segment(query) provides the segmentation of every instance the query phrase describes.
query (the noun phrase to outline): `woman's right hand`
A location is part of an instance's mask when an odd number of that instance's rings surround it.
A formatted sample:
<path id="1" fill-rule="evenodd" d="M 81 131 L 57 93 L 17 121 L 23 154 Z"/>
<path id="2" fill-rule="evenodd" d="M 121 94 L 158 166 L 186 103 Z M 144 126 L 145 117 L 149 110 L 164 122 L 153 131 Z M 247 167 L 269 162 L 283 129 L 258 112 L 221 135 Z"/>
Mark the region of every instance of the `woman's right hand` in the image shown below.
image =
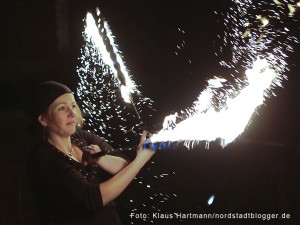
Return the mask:
<path id="1" fill-rule="evenodd" d="M 148 149 L 144 149 L 143 146 L 145 142 L 147 134 L 147 131 L 144 130 L 141 136 L 140 142 L 138 147 L 137 150 L 136 160 L 143 164 L 143 165 L 148 162 L 155 153 L 155 150 Z"/>

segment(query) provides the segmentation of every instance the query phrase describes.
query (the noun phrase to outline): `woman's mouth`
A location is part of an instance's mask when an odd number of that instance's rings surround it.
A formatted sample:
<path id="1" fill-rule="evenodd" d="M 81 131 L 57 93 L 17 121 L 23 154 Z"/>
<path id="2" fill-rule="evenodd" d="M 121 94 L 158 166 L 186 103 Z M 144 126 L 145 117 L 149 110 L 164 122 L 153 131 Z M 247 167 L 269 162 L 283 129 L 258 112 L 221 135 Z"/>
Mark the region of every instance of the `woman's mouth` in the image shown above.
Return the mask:
<path id="1" fill-rule="evenodd" d="M 68 122 L 66 125 L 68 126 L 75 125 L 75 122 L 73 120 L 72 122 Z"/>

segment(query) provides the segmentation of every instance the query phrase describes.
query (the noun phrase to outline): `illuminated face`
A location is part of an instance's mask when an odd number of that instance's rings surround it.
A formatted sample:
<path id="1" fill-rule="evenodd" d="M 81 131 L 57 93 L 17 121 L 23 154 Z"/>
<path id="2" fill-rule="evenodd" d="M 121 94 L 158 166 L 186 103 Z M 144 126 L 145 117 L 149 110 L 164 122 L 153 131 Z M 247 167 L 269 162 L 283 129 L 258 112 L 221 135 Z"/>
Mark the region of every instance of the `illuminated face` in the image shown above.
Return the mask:
<path id="1" fill-rule="evenodd" d="M 66 93 L 57 98 L 49 107 L 47 115 L 41 115 L 39 118 L 40 123 L 44 126 L 46 126 L 48 136 L 52 136 L 54 135 L 64 137 L 68 137 L 75 133 L 78 119 L 76 118 L 79 113 L 79 109 L 72 93 Z"/>

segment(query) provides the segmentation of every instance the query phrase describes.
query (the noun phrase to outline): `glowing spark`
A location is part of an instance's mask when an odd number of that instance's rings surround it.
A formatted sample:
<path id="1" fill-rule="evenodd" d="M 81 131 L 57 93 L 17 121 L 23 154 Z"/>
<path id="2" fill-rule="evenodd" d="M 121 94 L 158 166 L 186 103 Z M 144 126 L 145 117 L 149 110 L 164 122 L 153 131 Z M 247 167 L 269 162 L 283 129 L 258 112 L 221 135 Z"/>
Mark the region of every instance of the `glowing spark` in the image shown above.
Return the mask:
<path id="1" fill-rule="evenodd" d="M 257 19 L 259 19 L 262 24 L 261 27 L 266 27 L 269 23 L 269 21 L 266 17 L 262 17 L 260 14 L 259 16 L 258 14 Z"/>
<path id="2" fill-rule="evenodd" d="M 213 194 L 208 200 L 207 204 L 210 205 L 212 205 L 213 202 L 215 197 Z"/>
<path id="3" fill-rule="evenodd" d="M 273 0 L 276 5 L 282 5 L 282 3 L 281 2 L 277 0 Z"/>
<path id="4" fill-rule="evenodd" d="M 264 27 L 268 25 L 269 24 L 269 20 L 267 18 L 263 17 L 261 20 L 262 24 L 262 27 Z"/>
<path id="5" fill-rule="evenodd" d="M 289 14 L 287 15 L 292 16 L 293 16 L 296 10 L 294 5 L 290 4 L 288 4 Z"/>
<path id="6" fill-rule="evenodd" d="M 259 37 L 256 42 L 256 43 L 260 42 L 264 35 L 262 32 L 259 36 Z"/>
<path id="7" fill-rule="evenodd" d="M 249 29 L 247 29 L 242 36 L 242 38 L 245 38 L 246 37 L 251 33 Z"/>

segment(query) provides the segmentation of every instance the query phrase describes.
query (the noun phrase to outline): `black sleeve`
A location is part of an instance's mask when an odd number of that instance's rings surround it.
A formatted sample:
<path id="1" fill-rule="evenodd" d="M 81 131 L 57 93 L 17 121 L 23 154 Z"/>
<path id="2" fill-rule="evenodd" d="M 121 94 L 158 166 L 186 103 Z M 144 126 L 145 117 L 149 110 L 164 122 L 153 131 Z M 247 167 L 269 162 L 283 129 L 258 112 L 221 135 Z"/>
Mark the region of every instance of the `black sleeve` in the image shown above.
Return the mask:
<path id="1" fill-rule="evenodd" d="M 101 194 L 99 184 L 89 183 L 81 173 L 76 170 L 71 166 L 61 160 L 56 163 L 56 167 L 58 176 L 58 183 L 60 182 L 61 187 L 65 190 L 65 192 L 70 194 L 71 198 L 80 203 L 79 205 L 83 206 L 85 210 L 90 211 L 95 211 L 103 207 L 103 203 Z"/>
<path id="2" fill-rule="evenodd" d="M 84 138 L 87 143 L 87 145 L 89 145 L 93 144 L 97 145 L 101 148 L 109 146 L 112 150 L 114 148 L 108 144 L 103 137 L 98 136 L 98 135 L 93 132 L 88 131 L 84 130 L 80 130 L 78 134 L 83 138 Z M 108 154 L 111 155 L 123 158 L 125 160 L 129 163 L 131 161 L 126 155 L 119 152 L 116 152 L 112 151 Z"/>
<path id="3" fill-rule="evenodd" d="M 105 142 L 106 142 L 104 138 L 99 136 L 93 132 L 92 132 L 85 130 L 81 130 L 77 133 L 86 141 L 87 145 L 89 145 L 94 144 L 100 146 Z"/>

